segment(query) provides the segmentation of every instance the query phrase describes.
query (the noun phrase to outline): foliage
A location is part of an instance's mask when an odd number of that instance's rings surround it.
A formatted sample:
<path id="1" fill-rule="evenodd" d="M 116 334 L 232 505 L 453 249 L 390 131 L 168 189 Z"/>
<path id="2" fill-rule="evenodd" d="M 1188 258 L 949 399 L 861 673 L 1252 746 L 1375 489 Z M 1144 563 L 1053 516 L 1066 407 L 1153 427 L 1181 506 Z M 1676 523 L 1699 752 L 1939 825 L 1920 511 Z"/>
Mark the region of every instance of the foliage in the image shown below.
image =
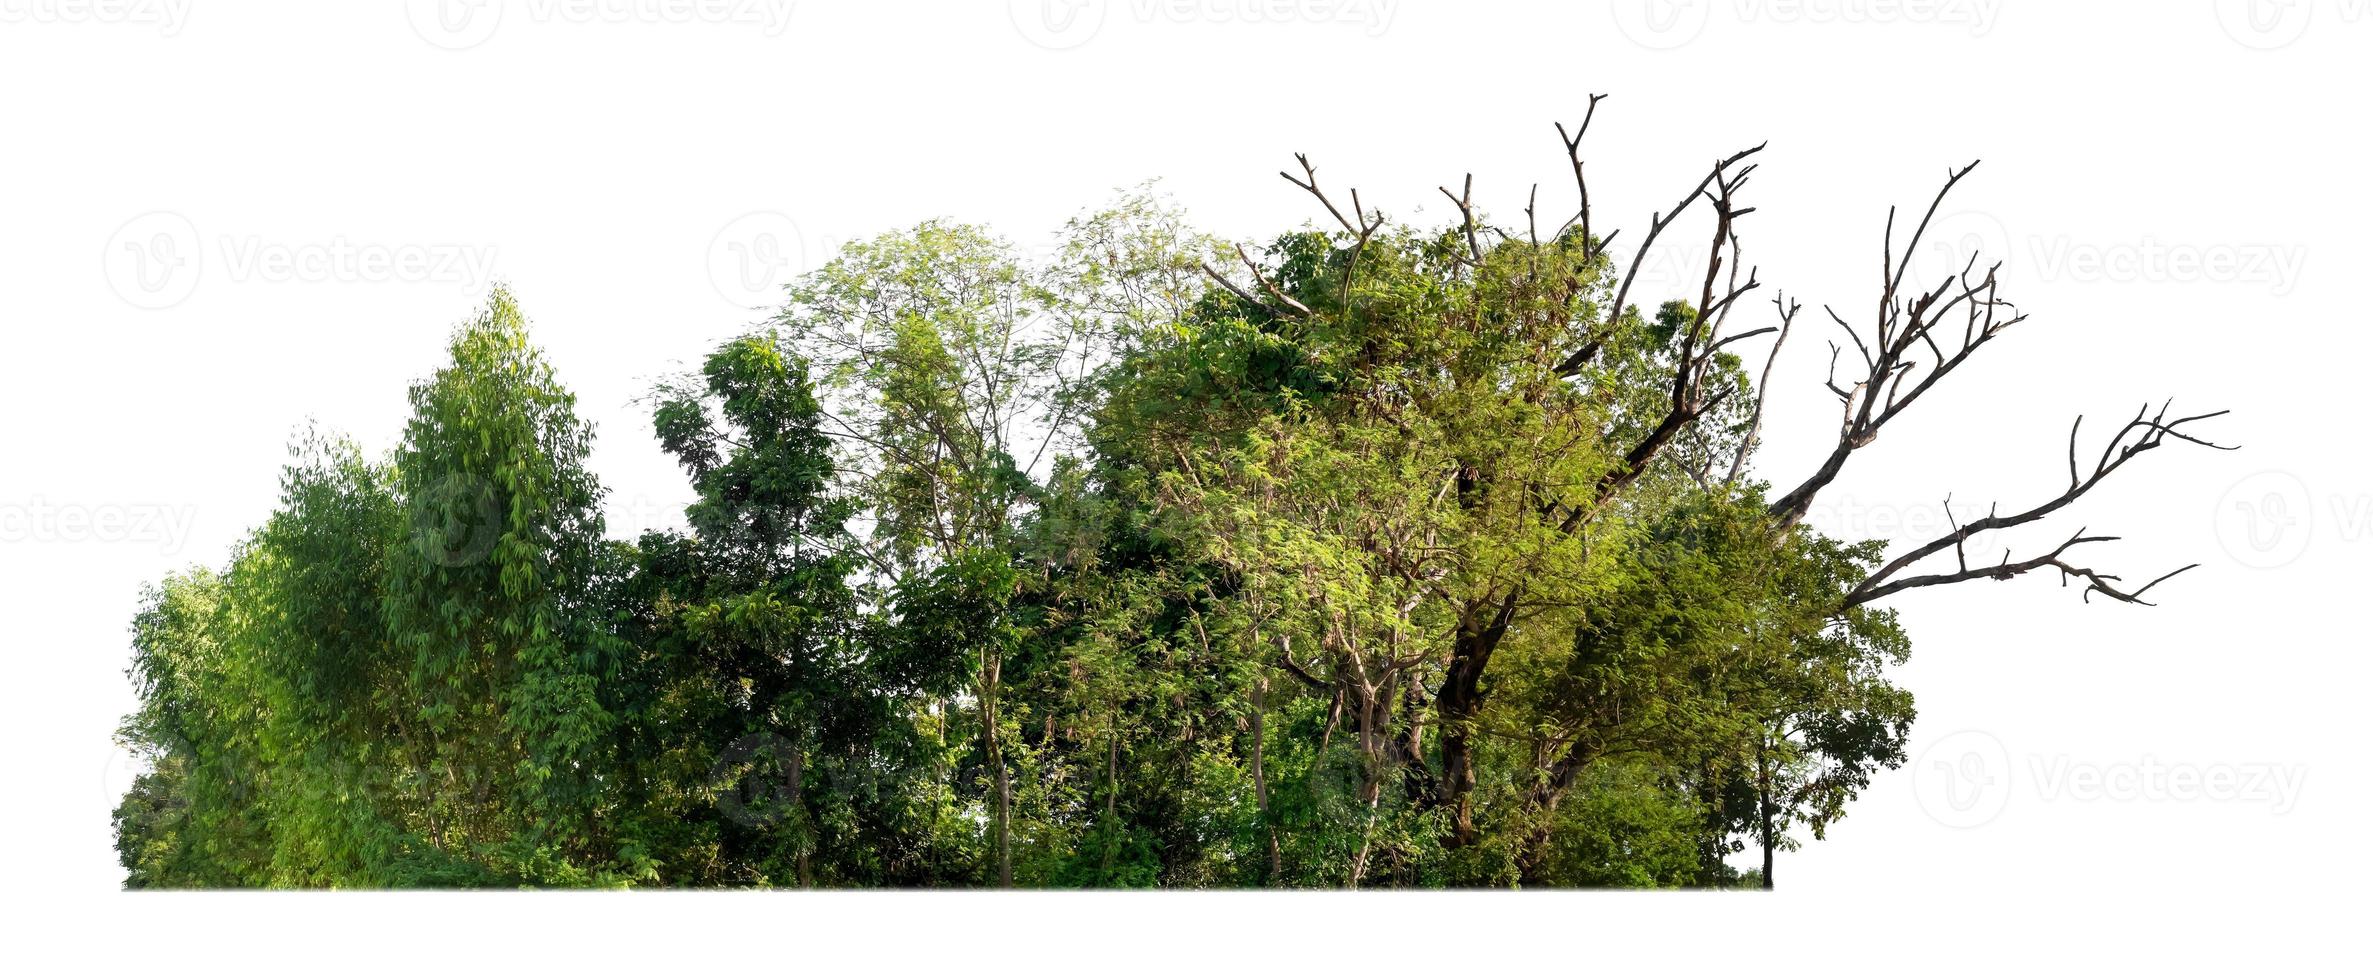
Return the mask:
<path id="1" fill-rule="evenodd" d="M 275 513 L 221 567 L 174 574 L 149 592 L 132 627 L 140 707 L 121 732 L 150 762 L 114 815 L 128 887 L 1045 886 L 1057 887 L 1726 886 L 1771 881 L 1771 855 L 1832 831 L 1877 771 L 1901 765 L 1913 701 L 1885 676 L 1910 650 L 1893 612 L 1856 602 L 1886 543 L 1834 541 L 1783 518 L 1737 470 L 1752 456 L 1760 403 L 1737 356 L 1704 346 L 1705 303 L 1619 304 L 1623 278 L 1586 224 L 1542 238 L 1359 222 L 1275 236 L 1235 281 L 1213 269 L 1220 250 L 1143 189 L 1073 223 L 1045 263 L 976 227 L 935 222 L 856 244 L 790 286 L 781 315 L 653 392 L 653 432 L 691 484 L 682 530 L 607 540 L 585 424 L 502 290 L 453 336 L 448 364 L 414 387 L 403 441 L 383 463 L 330 436 L 300 439 Z M 1689 377 L 1723 394 L 1679 412 Z M 1760 873 L 1730 865 L 1750 845 L 1765 853 Z"/>

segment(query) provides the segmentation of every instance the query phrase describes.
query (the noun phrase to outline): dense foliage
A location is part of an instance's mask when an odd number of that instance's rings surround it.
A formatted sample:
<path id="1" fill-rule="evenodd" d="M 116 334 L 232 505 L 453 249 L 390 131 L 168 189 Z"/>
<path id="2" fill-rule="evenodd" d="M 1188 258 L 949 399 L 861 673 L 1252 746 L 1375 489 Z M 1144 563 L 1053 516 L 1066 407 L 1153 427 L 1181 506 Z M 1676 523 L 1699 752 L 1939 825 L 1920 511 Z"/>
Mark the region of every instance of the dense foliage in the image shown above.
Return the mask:
<path id="1" fill-rule="evenodd" d="M 1913 702 L 1885 676 L 1909 651 L 1892 613 L 1847 599 L 1882 562 L 1884 542 L 1836 541 L 1779 516 L 1747 476 L 1761 403 L 1733 352 L 1712 353 L 1705 304 L 1618 305 L 1619 272 L 1585 222 L 1542 237 L 1356 224 L 1282 234 L 1241 267 L 1144 194 L 1072 223 L 1057 255 L 1038 265 L 979 228 L 933 223 L 852 246 L 793 285 L 780 315 L 653 393 L 653 432 L 691 482 L 683 529 L 624 541 L 604 536 L 601 486 L 584 465 L 591 437 L 503 291 L 453 335 L 449 364 L 415 387 L 401 446 L 381 461 L 331 436 L 299 439 L 276 513 L 221 567 L 173 575 L 150 593 L 133 626 L 140 707 L 122 732 L 151 762 L 115 815 L 131 887 L 844 886 L 1725 886 L 1768 876 L 1769 854 L 1828 831 L 1876 771 L 1901 764 Z M 1694 362 L 1697 384 L 1726 391 L 1671 423 Z M 1735 870 L 1732 854 L 1762 849 L 1764 872 Z"/>

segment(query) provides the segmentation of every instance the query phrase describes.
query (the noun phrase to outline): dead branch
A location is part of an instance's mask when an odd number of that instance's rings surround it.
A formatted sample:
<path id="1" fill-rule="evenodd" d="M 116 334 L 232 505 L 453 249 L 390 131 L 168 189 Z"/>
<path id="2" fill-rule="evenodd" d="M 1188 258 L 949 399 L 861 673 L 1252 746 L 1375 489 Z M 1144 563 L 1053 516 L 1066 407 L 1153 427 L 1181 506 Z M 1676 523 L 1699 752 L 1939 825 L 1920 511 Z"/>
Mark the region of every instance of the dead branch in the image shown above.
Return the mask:
<path id="1" fill-rule="evenodd" d="M 1595 114 L 1596 105 L 1607 96 L 1603 94 L 1590 94 L 1585 117 L 1570 135 L 1561 122 L 1556 124 L 1557 131 L 1567 151 L 1579 198 L 1578 212 L 1559 227 L 1558 236 L 1578 223 L 1582 232 L 1585 264 L 1597 255 L 1602 245 L 1592 240 L 1590 199 L 1580 148 L 1584 136 Z"/>
<path id="2" fill-rule="evenodd" d="M 1653 214 L 1647 236 L 1641 243 L 1607 311 L 1607 320 L 1596 336 L 1557 366 L 1557 375 L 1570 377 L 1593 358 L 1601 348 L 1605 334 L 1611 331 L 1623 315 L 1629 292 L 1659 236 L 1693 203 L 1702 197 L 1712 199 L 1707 190 L 1723 181 L 1730 168 L 1764 149 L 1768 142 L 1741 151 L 1716 162 L 1702 180 L 1670 211 Z M 1727 218 L 1717 232 L 1716 239 L 1718 245 L 1727 233 Z M 1731 213 L 1731 219 L 1746 212 Z M 1615 236 L 1612 232 L 1606 241 L 1611 242 Z M 1738 181 L 1743 184 L 1743 172 Z"/>
<path id="3" fill-rule="evenodd" d="M 2168 419 L 2169 402 L 2153 413 L 2147 404 L 2113 436 L 2087 473 L 2080 471 L 2077 446 L 2082 417 L 2072 424 L 2068 450 L 2069 484 L 2060 494 L 2024 511 L 2006 515 L 1991 510 L 1986 517 L 1963 524 L 1954 520 L 1952 532 L 1913 549 L 1882 566 L 1849 594 L 1842 605 L 1850 608 L 1908 589 L 1987 577 L 2006 578 L 2045 566 L 2059 567 L 2064 574 L 2086 578 L 2093 584 L 2086 594 L 2097 591 L 2124 602 L 2139 602 L 2143 591 L 2177 573 L 2170 573 L 2128 594 L 2114 587 L 2117 577 L 2070 566 L 2058 559 L 2072 545 L 2115 538 L 2084 538 L 2082 533 L 2049 554 L 2020 563 L 2008 562 L 1972 569 L 1967 562 L 1964 543 L 1977 534 L 2017 527 L 2042 519 L 2083 497 L 2132 459 L 2173 439 L 2220 450 L 2238 449 L 2180 431 L 2182 426 L 2229 414 L 2221 411 Z M 1896 578 L 1908 567 L 1948 548 L 1955 550 L 1957 572 Z M 1947 515 L 1951 519 L 1950 501 L 1947 497 Z"/>
<path id="4" fill-rule="evenodd" d="M 1756 397 L 1749 415 L 1747 430 L 1737 448 L 1725 481 L 1725 486 L 1735 486 L 1743 473 L 1745 464 L 1759 441 L 1773 369 L 1778 357 L 1788 338 L 1794 320 L 1801 307 L 1800 303 L 1784 301 L 1784 296 L 1775 295 L 1772 302 L 1780 317 L 1780 325 L 1776 328 L 1778 333 L 1761 372 L 1756 382 Z"/>
<path id="5" fill-rule="evenodd" d="M 1272 296 L 1303 316 L 1312 315 L 1312 311 L 1304 304 L 1285 293 L 1262 272 L 1259 266 L 1240 246 L 1235 246 L 1236 253 L 1260 286 Z"/>
<path id="6" fill-rule="evenodd" d="M 1358 234 L 1360 228 L 1347 219 L 1317 184 L 1314 167 L 1310 162 L 1306 154 L 1296 153 L 1295 157 L 1306 175 L 1298 179 L 1282 169 L 1278 174 L 1317 199 L 1347 232 Z"/>
<path id="7" fill-rule="evenodd" d="M 1233 282 L 1207 263 L 1200 263 L 1200 267 L 1207 277 L 1246 303 L 1264 310 L 1276 319 L 1283 320 L 1289 317 L 1288 311 L 1274 306 L 1256 296 Z"/>
<path id="8" fill-rule="evenodd" d="M 1462 193 L 1454 196 L 1444 187 L 1438 187 L 1439 191 L 1455 205 L 1461 213 L 1464 232 L 1469 246 L 1469 262 L 1480 268 L 1483 254 L 1477 233 L 1477 226 L 1472 201 L 1473 174 L 1466 175 Z"/>
<path id="9" fill-rule="evenodd" d="M 1357 188 L 1351 189 L 1352 214 L 1358 221 L 1348 220 L 1318 185 L 1314 168 L 1306 154 L 1296 153 L 1295 158 L 1305 172 L 1302 179 L 1282 170 L 1279 175 L 1316 198 L 1354 240 L 1347 259 L 1340 287 L 1340 304 L 1345 311 L 1349 311 L 1351 289 L 1357 266 L 1366 246 L 1375 233 L 1385 225 L 1385 219 L 1380 211 L 1371 216 L 1364 208 Z M 1468 214 L 1468 234 L 1472 248 L 1475 241 L 1471 210 Z M 1480 248 L 1475 248 L 1478 263 L 1480 259 Z M 1472 178 L 1469 174 L 1468 183 L 1471 191 Z"/>
<path id="10" fill-rule="evenodd" d="M 1734 393 L 1727 389 L 1708 397 L 1703 384 L 1717 352 L 1732 342 L 1778 329 L 1763 328 L 1728 338 L 1715 339 L 1737 300 L 1761 285 L 1751 267 L 1744 282 L 1739 281 L 1742 249 L 1735 221 L 1756 209 L 1736 206 L 1736 193 L 1745 186 L 1755 167 L 1750 164 L 1732 175 L 1727 169 L 1745 156 L 1744 152 L 1716 165 L 1706 180 L 1714 190 L 1698 190 L 1714 207 L 1716 220 L 1708 263 L 1697 307 L 1681 336 L 1675 359 L 1669 408 L 1657 425 L 1627 453 L 1623 464 L 1601 479 L 1593 506 L 1604 503 L 1639 477 L 1675 436 Z M 1651 229 L 1650 241 L 1661 231 L 1661 224 Z"/>
<path id="11" fill-rule="evenodd" d="M 2117 584 L 2121 577 L 2074 564 L 2063 557 L 2069 549 L 2078 545 L 2120 540 L 2114 536 L 2089 536 L 2081 530 L 2047 554 L 2020 561 L 2011 561 L 2008 550 L 2000 563 L 1972 568 L 1963 560 L 1956 571 L 1909 577 L 1856 593 L 1847 600 L 1848 608 L 1908 589 L 1982 579 L 2006 580 L 2043 568 L 2055 568 L 2061 573 L 2063 585 L 2074 579 L 2088 583 L 2082 597 L 2088 602 L 2091 594 L 2098 592 L 2118 601 L 2148 606 L 2153 604 L 2141 598 L 2151 588 L 2197 566 L 2197 562 L 2169 572 L 2130 592 L 2122 590 Z"/>
<path id="12" fill-rule="evenodd" d="M 1876 439 L 1885 425 L 1906 410 L 1939 381 L 1959 368 L 1978 348 L 2027 317 L 1999 295 L 1999 261 L 1978 274 L 1974 253 L 1959 273 L 1914 296 L 1905 291 L 1911 260 L 1946 194 L 1977 166 L 1975 162 L 1952 172 L 1927 209 L 1898 262 L 1891 239 L 1895 213 L 1890 210 L 1882 253 L 1883 280 L 1877 315 L 1869 339 L 1829 308 L 1824 310 L 1847 335 L 1863 360 L 1864 376 L 1847 387 L 1840 387 L 1835 375 L 1837 349 L 1834 344 L 1827 389 L 1841 401 L 1842 413 L 1838 439 L 1831 453 L 1811 476 L 1770 505 L 1770 511 L 1784 527 L 1800 522 L 1817 493 L 1836 479 L 1851 454 Z M 1958 321 L 1962 331 L 1949 353 L 1936 336 L 1936 329 Z M 1923 350 L 1929 355 L 1925 363 L 1914 358 Z"/>

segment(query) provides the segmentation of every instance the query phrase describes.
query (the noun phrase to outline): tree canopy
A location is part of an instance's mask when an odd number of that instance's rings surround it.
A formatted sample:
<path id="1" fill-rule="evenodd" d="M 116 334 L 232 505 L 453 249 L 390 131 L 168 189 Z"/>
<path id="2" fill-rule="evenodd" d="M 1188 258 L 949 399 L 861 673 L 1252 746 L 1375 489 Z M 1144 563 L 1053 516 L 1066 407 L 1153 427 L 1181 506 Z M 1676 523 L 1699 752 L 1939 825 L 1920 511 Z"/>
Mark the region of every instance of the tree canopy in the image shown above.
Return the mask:
<path id="1" fill-rule="evenodd" d="M 2044 555 L 1972 565 L 1969 537 L 2048 518 L 2135 457 L 2215 415 L 2137 414 L 2087 468 L 2072 428 L 2067 491 L 2027 510 L 1995 509 L 1932 541 L 1835 540 L 1802 523 L 1814 499 L 1885 426 L 2023 316 L 1979 258 L 1939 283 L 1911 278 L 1926 221 L 1889 221 L 1879 303 L 1831 362 L 1841 418 L 1836 449 L 1802 482 L 1771 484 L 1756 465 L 1771 367 L 1798 326 L 1798 303 L 1745 304 L 1759 288 L 1738 233 L 1757 146 L 1716 163 L 1623 261 L 1593 220 L 1581 147 L 1588 121 L 1563 137 L 1580 204 L 1560 222 L 1527 203 L 1521 228 L 1493 225 L 1464 186 L 1448 226 L 1398 224 L 1324 185 L 1307 159 L 1288 174 L 1324 216 L 1246 250 L 1208 238 L 1149 190 L 1075 219 L 1043 261 L 983 228 L 937 221 L 858 243 L 788 285 L 780 312 L 651 394 L 651 433 L 687 476 L 693 500 L 678 530 L 610 539 L 587 457 L 593 436 L 503 289 L 453 333 L 446 364 L 410 390 L 412 418 L 389 455 L 313 431 L 296 439 L 277 511 L 220 566 L 172 574 L 147 593 L 131 629 L 140 706 L 121 733 L 150 763 L 114 814 L 129 887 L 964 887 L 1770 886 L 1776 854 L 1831 831 L 1876 773 L 1903 763 L 1914 699 L 1889 679 L 1911 642 L 1885 598 L 1907 589 L 2050 571 L 2112 601 L 2144 603 L 2146 591 L 2070 557 L 2109 538 L 2080 531 Z M 1692 208 L 1710 215 L 1711 260 L 1695 296 L 1635 297 L 1642 255 Z"/>

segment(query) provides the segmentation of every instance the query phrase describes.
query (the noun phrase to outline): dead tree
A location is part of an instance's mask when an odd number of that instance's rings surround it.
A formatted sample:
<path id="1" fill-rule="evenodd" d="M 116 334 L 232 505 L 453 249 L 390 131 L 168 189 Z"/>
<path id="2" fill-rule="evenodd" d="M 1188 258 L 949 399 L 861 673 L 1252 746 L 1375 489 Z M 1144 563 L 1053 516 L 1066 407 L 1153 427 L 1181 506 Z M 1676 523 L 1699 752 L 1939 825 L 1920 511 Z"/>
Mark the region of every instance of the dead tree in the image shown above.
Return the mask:
<path id="1" fill-rule="evenodd" d="M 1817 494 L 1837 478 L 1853 454 L 1877 440 L 1883 429 L 1983 346 L 2028 317 L 2000 294 L 1999 260 L 1979 270 L 1980 255 L 1971 254 L 1959 272 L 1931 285 L 1910 281 L 1911 261 L 1944 199 L 1977 165 L 1975 161 L 1951 172 L 1897 257 L 1893 235 L 1895 212 L 1890 208 L 1882 250 L 1882 284 L 1873 325 L 1867 337 L 1829 307 L 1823 309 L 1848 338 L 1862 370 L 1849 384 L 1840 385 L 1836 368 L 1845 349 L 1832 342 L 1828 391 L 1841 403 L 1842 417 L 1834 447 L 1810 476 L 1769 505 L 1769 512 L 1783 529 L 1802 521 Z M 2181 431 L 2182 427 L 2226 414 L 2221 411 L 2169 418 L 2169 403 L 2154 414 L 2147 405 L 2113 437 L 2089 472 L 2080 472 L 2077 442 L 2082 416 L 2069 432 L 2067 489 L 2051 500 L 2006 516 L 1993 509 L 1983 518 L 1963 524 L 1952 518 L 1949 496 L 1945 506 L 1953 531 L 1895 557 L 1848 594 L 1841 608 L 1852 608 L 1908 589 L 1980 579 L 2004 579 L 2046 568 L 2087 584 L 2083 597 L 2098 593 L 2119 601 L 2149 605 L 2141 597 L 2150 588 L 2197 565 L 2183 567 L 2127 592 L 2119 577 L 2072 563 L 2066 553 L 2075 546 L 2118 540 L 2110 536 L 2088 536 L 2082 529 L 2051 551 L 2031 558 L 1971 566 L 1965 545 L 1976 534 L 2015 527 L 2041 519 L 2075 502 L 2136 456 L 2172 438 L 2220 450 L 2235 449 Z M 1953 572 L 1903 576 L 1911 565 L 1951 548 L 1958 564 Z M 1759 400 L 1749 431 L 1760 431 L 1762 406 Z"/>

